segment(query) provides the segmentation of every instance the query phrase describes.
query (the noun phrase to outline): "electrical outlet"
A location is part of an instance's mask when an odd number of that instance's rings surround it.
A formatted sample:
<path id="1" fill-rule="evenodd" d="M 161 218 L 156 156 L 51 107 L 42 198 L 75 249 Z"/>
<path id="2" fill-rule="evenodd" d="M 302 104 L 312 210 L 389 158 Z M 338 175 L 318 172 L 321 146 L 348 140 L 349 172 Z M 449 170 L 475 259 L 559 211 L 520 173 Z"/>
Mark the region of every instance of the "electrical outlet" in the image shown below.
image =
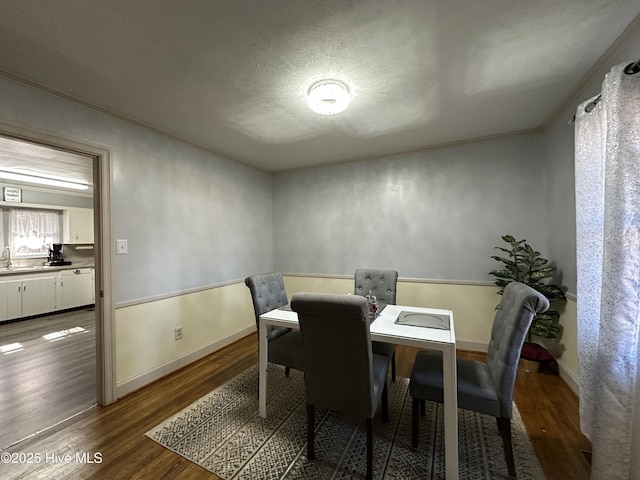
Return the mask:
<path id="1" fill-rule="evenodd" d="M 182 325 L 174 328 L 174 337 L 175 341 L 181 340 L 183 337 Z"/>

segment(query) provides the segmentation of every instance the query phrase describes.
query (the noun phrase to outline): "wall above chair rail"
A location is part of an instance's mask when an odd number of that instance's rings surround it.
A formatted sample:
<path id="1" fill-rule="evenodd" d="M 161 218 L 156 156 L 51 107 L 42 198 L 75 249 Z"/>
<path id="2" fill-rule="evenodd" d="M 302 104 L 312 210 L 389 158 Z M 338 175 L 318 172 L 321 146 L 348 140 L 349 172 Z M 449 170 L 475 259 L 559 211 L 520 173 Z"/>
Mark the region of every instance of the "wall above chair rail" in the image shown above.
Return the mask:
<path id="1" fill-rule="evenodd" d="M 491 257 L 496 240 L 503 231 L 517 231 L 536 245 L 546 245 L 545 203 L 530 200 L 538 197 L 544 186 L 540 163 L 541 149 L 539 135 L 530 134 L 459 145 L 327 167 L 274 174 L 273 200 L 275 269 L 290 273 L 349 274 L 363 266 L 397 270 L 402 277 L 466 281 L 490 281 L 488 273 L 494 266 Z"/>

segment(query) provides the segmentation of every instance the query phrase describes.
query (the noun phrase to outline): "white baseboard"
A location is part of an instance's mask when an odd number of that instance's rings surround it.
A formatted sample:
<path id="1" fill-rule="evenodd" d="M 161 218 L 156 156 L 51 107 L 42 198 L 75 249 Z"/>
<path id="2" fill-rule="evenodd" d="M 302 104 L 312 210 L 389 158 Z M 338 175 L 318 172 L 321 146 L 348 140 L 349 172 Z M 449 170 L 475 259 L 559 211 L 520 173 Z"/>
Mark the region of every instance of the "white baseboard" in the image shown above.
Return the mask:
<path id="1" fill-rule="evenodd" d="M 255 332 L 255 326 L 250 326 L 240 331 L 221 339 L 201 347 L 191 352 L 187 353 L 164 364 L 158 366 L 148 371 L 119 383 L 116 388 L 117 397 L 119 398 L 192 363 L 250 334 Z"/>
<path id="2" fill-rule="evenodd" d="M 151 370 L 125 381 L 117 385 L 117 396 L 119 398 L 198 360 L 246 336 L 255 332 L 255 327 L 251 326 L 236 333 L 200 348 L 159 366 Z M 579 384 L 577 379 L 573 373 L 567 369 L 561 361 L 558 361 L 559 375 L 576 395 L 579 395 Z M 487 343 L 483 341 L 468 339 L 457 339 L 457 348 L 460 350 L 486 352 L 488 347 Z"/>
<path id="3" fill-rule="evenodd" d="M 572 391 L 579 397 L 579 381 L 574 374 L 574 373 L 567 369 L 565 365 L 559 359 L 557 362 L 560 376 L 565 382 Z"/>
<path id="4" fill-rule="evenodd" d="M 480 340 L 466 339 L 456 338 L 456 350 L 462 350 L 487 353 L 488 348 L 488 343 Z"/>

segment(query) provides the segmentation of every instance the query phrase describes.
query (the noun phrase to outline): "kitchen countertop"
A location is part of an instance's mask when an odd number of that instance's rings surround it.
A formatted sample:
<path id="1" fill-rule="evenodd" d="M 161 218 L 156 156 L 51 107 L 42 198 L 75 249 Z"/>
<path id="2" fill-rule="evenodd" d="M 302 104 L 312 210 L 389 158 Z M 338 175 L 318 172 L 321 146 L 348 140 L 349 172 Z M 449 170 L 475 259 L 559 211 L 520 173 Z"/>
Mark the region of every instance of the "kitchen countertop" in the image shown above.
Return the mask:
<path id="1" fill-rule="evenodd" d="M 17 267 L 13 267 L 10 269 L 5 268 L 0 268 L 0 276 L 13 275 L 20 274 L 41 273 L 46 272 L 66 270 L 72 270 L 84 268 L 94 268 L 94 265 L 90 264 L 74 264 L 70 265 L 50 266 L 40 265 L 42 266 Z"/>

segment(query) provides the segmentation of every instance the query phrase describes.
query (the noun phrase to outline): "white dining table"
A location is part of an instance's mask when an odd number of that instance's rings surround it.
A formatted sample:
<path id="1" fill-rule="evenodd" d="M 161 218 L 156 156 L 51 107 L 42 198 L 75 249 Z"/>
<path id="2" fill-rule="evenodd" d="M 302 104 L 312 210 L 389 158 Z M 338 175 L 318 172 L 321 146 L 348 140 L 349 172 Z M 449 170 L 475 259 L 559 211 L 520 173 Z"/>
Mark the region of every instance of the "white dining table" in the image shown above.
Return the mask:
<path id="1" fill-rule="evenodd" d="M 387 305 L 371 324 L 370 329 L 371 340 L 440 351 L 443 357 L 444 411 L 445 445 L 445 466 L 447 479 L 458 479 L 458 443 L 456 345 L 453 312 L 448 310 L 399 305 Z M 268 354 L 267 325 L 281 326 L 295 329 L 299 329 L 297 314 L 287 308 L 273 310 L 260 316 L 259 331 L 259 415 L 265 419 L 267 415 L 267 374 Z M 444 315 L 449 317 L 449 329 L 428 328 L 420 326 L 402 325 L 395 322 L 401 312 L 420 313 L 435 315 Z"/>

